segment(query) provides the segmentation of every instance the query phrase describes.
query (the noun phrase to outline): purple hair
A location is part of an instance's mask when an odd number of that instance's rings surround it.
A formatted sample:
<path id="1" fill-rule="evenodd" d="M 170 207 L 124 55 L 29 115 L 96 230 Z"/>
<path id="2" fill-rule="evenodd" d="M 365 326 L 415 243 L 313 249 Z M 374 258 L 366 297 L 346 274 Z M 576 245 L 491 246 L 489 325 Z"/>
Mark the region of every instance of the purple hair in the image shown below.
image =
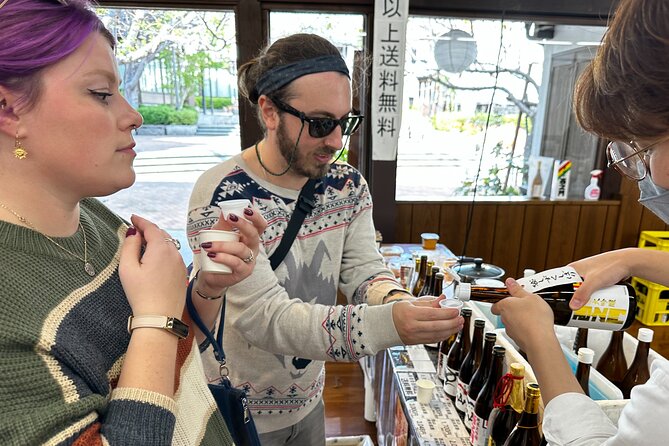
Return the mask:
<path id="1" fill-rule="evenodd" d="M 0 76 L 0 85 L 17 94 L 21 105 L 30 108 L 37 100 L 40 93 L 40 74 L 42 70 L 66 57 L 77 49 L 91 32 L 98 31 L 107 37 L 113 47 L 114 39 L 91 9 L 89 0 L 67 0 L 61 3 L 57 0 L 8 0 L 0 10 Z"/>

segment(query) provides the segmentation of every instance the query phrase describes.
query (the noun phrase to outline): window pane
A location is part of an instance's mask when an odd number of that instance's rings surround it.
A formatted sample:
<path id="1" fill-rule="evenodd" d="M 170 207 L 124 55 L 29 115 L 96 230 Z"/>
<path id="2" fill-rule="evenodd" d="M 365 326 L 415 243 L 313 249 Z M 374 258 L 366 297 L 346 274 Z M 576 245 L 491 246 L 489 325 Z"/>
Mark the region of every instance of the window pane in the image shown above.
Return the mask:
<path id="1" fill-rule="evenodd" d="M 143 115 L 144 123 L 135 136 L 137 157 L 135 161 L 136 182 L 132 187 L 100 199 L 127 220 L 134 213 L 149 219 L 179 238 L 183 247 L 181 252 L 188 263 L 192 257 L 184 232 L 189 197 L 195 181 L 207 169 L 240 152 L 239 124 L 237 102 L 235 22 L 233 12 L 109 8 L 97 10 L 118 42 L 116 52 L 122 79 L 123 94 Z"/>
<path id="2" fill-rule="evenodd" d="M 528 162 L 531 157 L 545 155 L 558 159 L 566 159 L 570 154 L 561 141 L 548 148 L 542 137 L 544 126 L 544 109 L 550 96 L 549 81 L 557 56 L 587 48 L 590 58 L 603 33 L 604 27 L 538 25 L 531 23 L 495 20 L 474 20 L 411 16 L 408 23 L 403 113 L 399 144 L 396 195 L 398 200 L 443 200 L 453 196 L 471 195 L 477 183 L 476 195 L 524 195 L 526 191 Z M 567 115 L 558 133 L 566 133 L 571 122 L 569 116 L 574 75 L 560 93 Z"/>

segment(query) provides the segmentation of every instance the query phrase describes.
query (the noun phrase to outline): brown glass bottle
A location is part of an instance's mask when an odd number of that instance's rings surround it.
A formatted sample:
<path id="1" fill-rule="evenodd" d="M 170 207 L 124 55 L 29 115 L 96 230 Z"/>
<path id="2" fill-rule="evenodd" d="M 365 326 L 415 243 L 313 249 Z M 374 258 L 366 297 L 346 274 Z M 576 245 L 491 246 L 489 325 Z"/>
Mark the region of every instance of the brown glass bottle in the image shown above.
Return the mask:
<path id="1" fill-rule="evenodd" d="M 427 264 L 426 279 L 421 289 L 418 294 L 418 297 L 428 295 L 430 295 L 431 289 L 432 289 L 435 269 L 433 261 L 428 261 Z M 439 270 L 439 267 L 436 267 L 437 271 Z"/>
<path id="2" fill-rule="evenodd" d="M 510 366 L 510 371 L 512 382 L 511 392 L 507 401 L 503 407 L 495 407 L 490 414 L 488 421 L 488 441 L 487 446 L 502 446 L 516 425 L 524 409 L 525 397 L 525 389 L 524 376 L 525 370 L 523 365 L 519 363 L 512 363 Z"/>
<path id="3" fill-rule="evenodd" d="M 513 430 L 505 442 L 503 446 L 540 446 L 543 437 L 540 432 L 539 427 L 538 410 L 539 406 L 540 392 L 539 386 L 535 383 L 529 383 L 526 387 L 526 399 L 525 406 L 517 425 Z"/>
<path id="4" fill-rule="evenodd" d="M 450 348 L 446 358 L 440 355 L 442 362 L 445 361 L 445 365 L 442 369 L 444 388 L 445 393 L 452 399 L 455 399 L 457 390 L 457 379 L 461 365 L 471 346 L 470 329 L 470 323 L 472 310 L 468 308 L 462 308 L 461 313 L 464 319 L 463 329 L 459 332 L 455 341 Z"/>
<path id="5" fill-rule="evenodd" d="M 627 329 L 635 320 L 636 302 L 636 294 L 632 285 L 622 283 L 594 292 L 589 301 L 580 310 L 572 311 L 568 306 L 574 291 L 565 289 L 562 285 L 560 289 L 544 290 L 535 293 L 545 300 L 554 312 L 554 323 L 557 325 L 614 330 Z M 504 288 L 498 288 L 475 286 L 462 282 L 456 286 L 455 297 L 463 301 L 472 300 L 493 303 L 510 296 L 508 290 Z M 608 302 L 607 296 L 614 295 L 610 293 L 618 295 L 625 295 L 626 308 L 611 308 L 605 305 L 596 305 L 596 302 Z M 619 322 L 624 316 L 624 323 Z"/>
<path id="6" fill-rule="evenodd" d="M 496 340 L 496 334 L 492 332 L 489 332 L 484 334 L 484 340 L 483 351 L 480 364 L 472 376 L 469 386 L 466 412 L 464 422 L 465 426 L 470 429 L 472 428 L 472 422 L 474 414 L 474 407 L 476 403 L 476 400 L 490 373 L 492 365 L 492 355 Z"/>
<path id="7" fill-rule="evenodd" d="M 609 344 L 597 363 L 596 370 L 599 372 L 615 385 L 619 388 L 627 370 L 627 362 L 623 348 L 624 331 L 614 331 Z"/>
<path id="8" fill-rule="evenodd" d="M 443 285 L 444 275 L 440 270 L 439 266 L 435 266 L 433 269 L 433 280 L 431 289 L 428 294 L 433 296 L 438 297 L 442 294 L 443 289 Z"/>
<path id="9" fill-rule="evenodd" d="M 421 256 L 419 261 L 417 261 L 417 277 L 412 290 L 412 295 L 417 296 L 424 286 L 427 275 L 427 256 L 423 255 L 425 256 Z"/>
<path id="10" fill-rule="evenodd" d="M 588 329 L 584 328 L 578 328 L 576 332 L 573 346 L 572 350 L 573 350 L 575 354 L 578 354 L 579 349 L 585 347 L 587 348 L 588 333 Z"/>
<path id="11" fill-rule="evenodd" d="M 466 412 L 469 384 L 474 373 L 480 364 L 483 346 L 483 333 L 486 322 L 482 319 L 476 319 L 474 322 L 474 331 L 471 344 L 471 348 L 465 357 L 462 363 L 457 380 L 457 389 L 455 402 L 456 410 L 464 420 Z"/>
<path id="12" fill-rule="evenodd" d="M 493 346 L 492 361 L 491 368 L 483 387 L 476 398 L 470 439 L 473 446 L 487 446 L 488 442 L 489 422 L 488 424 L 489 417 L 493 409 L 495 389 L 503 374 L 504 360 L 506 349 L 501 346 Z"/>
<path id="13" fill-rule="evenodd" d="M 589 391 L 589 386 L 590 370 L 594 355 L 594 351 L 586 347 L 581 347 L 578 351 L 578 363 L 577 368 L 575 374 L 576 378 L 579 383 L 585 394 L 585 395 L 590 396 Z"/>
<path id="14" fill-rule="evenodd" d="M 630 393 L 633 387 L 637 385 L 643 384 L 650 378 L 650 374 L 648 366 L 648 356 L 650 347 L 653 337 L 653 330 L 645 328 L 639 328 L 638 335 L 638 343 L 635 356 L 621 383 L 620 389 L 623 393 L 625 399 L 630 398 Z"/>

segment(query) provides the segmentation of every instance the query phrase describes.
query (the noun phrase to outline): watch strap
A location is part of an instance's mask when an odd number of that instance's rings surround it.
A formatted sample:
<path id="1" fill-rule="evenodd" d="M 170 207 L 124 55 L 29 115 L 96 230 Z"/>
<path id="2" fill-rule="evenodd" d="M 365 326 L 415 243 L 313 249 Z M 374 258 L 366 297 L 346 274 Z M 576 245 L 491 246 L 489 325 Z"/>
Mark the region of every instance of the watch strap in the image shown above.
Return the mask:
<path id="1" fill-rule="evenodd" d="M 179 339 L 183 339 L 187 337 L 189 332 L 189 328 L 187 325 L 177 318 L 160 315 L 143 315 L 141 316 L 130 316 L 128 319 L 128 332 L 130 333 L 137 328 L 158 328 L 163 329 L 178 337 Z"/>

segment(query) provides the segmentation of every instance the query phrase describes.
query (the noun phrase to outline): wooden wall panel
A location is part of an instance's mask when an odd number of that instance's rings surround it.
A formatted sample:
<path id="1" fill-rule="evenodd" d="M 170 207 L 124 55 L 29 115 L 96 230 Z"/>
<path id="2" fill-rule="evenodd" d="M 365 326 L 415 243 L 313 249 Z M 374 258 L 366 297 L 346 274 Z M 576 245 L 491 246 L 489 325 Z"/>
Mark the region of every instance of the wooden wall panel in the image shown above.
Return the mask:
<path id="1" fill-rule="evenodd" d="M 572 260 L 575 260 L 594 255 L 600 253 L 602 249 L 602 244 L 607 224 L 608 206 L 582 206 L 580 210 L 580 214 L 575 241 L 575 245 Z"/>
<path id="2" fill-rule="evenodd" d="M 527 206 L 525 214 L 521 244 L 518 260 L 518 270 L 522 270 L 526 268 L 531 268 L 537 271 L 541 271 L 545 269 L 552 218 L 554 206 Z"/>
<path id="3" fill-rule="evenodd" d="M 644 207 L 643 208 L 640 226 L 644 230 L 656 230 L 660 231 L 665 230 L 666 226 L 664 222 L 653 213 L 649 210 Z"/>
<path id="4" fill-rule="evenodd" d="M 492 254 L 490 262 L 504 269 L 506 273 L 505 276 L 520 277 L 518 264 L 526 206 L 520 204 L 514 205 L 498 206 L 495 225 L 495 234 Z"/>
<path id="5" fill-rule="evenodd" d="M 405 204 L 398 204 L 397 209 L 397 221 L 395 238 L 392 242 L 403 243 L 410 243 L 411 237 L 412 214 L 413 206 L 412 204 L 407 203 Z M 382 234 L 385 240 L 391 240 L 390 234 Z"/>
<path id="6" fill-rule="evenodd" d="M 430 232 L 439 233 L 440 204 L 430 204 L 420 203 L 414 205 L 412 215 L 412 220 L 410 238 L 410 243 L 421 243 L 421 239 L 420 234 L 424 232 Z"/>
<path id="7" fill-rule="evenodd" d="M 474 208 L 470 232 L 463 251 L 463 255 L 483 258 L 485 262 L 490 262 L 492 255 L 493 245 L 495 234 L 495 223 L 497 211 L 497 204 L 483 204 L 477 203 Z"/>
<path id="8" fill-rule="evenodd" d="M 616 233 L 618 224 L 618 220 L 620 211 L 620 207 L 617 205 L 609 205 L 607 210 L 606 223 L 603 236 L 602 241 L 600 252 L 610 251 L 610 250 L 614 249 Z"/>
<path id="9" fill-rule="evenodd" d="M 464 246 L 464 242 L 466 230 L 468 211 L 471 205 L 470 203 L 459 203 L 457 204 L 444 204 L 441 206 L 439 231 L 440 237 L 440 242 L 446 246 L 456 255 L 462 255 Z"/>
<path id="10" fill-rule="evenodd" d="M 620 248 L 634 246 L 638 245 L 638 238 L 640 231 L 643 208 L 638 202 L 639 193 L 638 186 L 635 182 L 624 179 L 621 184 L 621 199 L 619 220 L 614 248 Z"/>
<path id="11" fill-rule="evenodd" d="M 550 230 L 549 247 L 547 252 L 545 268 L 549 268 L 558 267 L 566 264 L 573 260 L 574 254 L 574 250 L 579 227 L 580 205 L 556 205 L 554 211 Z"/>

